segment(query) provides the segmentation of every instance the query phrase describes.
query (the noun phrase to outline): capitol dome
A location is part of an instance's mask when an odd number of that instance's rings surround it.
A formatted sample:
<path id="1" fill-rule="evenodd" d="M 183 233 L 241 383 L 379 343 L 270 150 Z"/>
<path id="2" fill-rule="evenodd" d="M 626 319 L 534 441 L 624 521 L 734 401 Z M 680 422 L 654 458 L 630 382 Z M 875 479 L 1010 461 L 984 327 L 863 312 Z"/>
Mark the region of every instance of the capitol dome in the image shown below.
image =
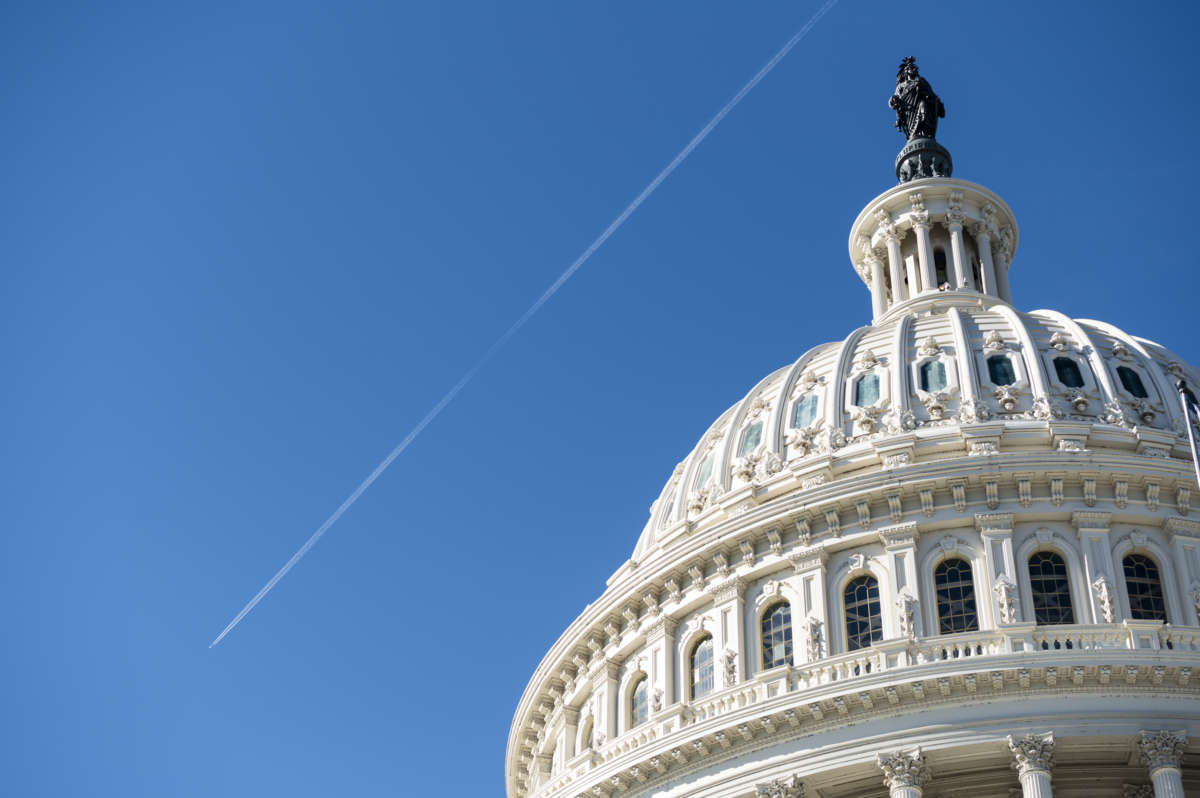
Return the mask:
<path id="1" fill-rule="evenodd" d="M 1200 373 L 1162 346 L 1098 321 L 1074 319 L 1053 310 L 1017 311 L 1011 304 L 1008 275 L 1019 241 L 1015 216 L 1001 198 L 979 185 L 951 177 L 950 154 L 933 138 L 940 101 L 906 59 L 893 101 L 908 141 L 895 164 L 900 183 L 869 202 L 850 228 L 849 258 L 871 293 L 873 321 L 769 374 L 714 422 L 669 477 L 628 560 L 544 657 L 516 709 L 506 760 L 508 798 L 654 796 L 900 796 L 1135 796 L 1200 794 L 1200 772 L 1184 765 L 1200 741 L 1200 522 L 1190 515 L 1196 478 L 1177 381 L 1200 382 Z"/>

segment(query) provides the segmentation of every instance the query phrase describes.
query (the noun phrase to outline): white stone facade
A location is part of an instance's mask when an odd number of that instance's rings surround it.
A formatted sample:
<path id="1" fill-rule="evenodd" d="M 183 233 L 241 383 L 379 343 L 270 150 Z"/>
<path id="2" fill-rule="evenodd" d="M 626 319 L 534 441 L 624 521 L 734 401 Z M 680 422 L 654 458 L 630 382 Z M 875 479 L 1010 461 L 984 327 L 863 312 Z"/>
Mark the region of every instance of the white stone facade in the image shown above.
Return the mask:
<path id="1" fill-rule="evenodd" d="M 1074 320 L 1053 311 L 1018 312 L 1009 304 L 1008 269 L 1017 244 L 1016 219 L 989 190 L 962 180 L 935 178 L 904 183 L 872 201 L 852 226 L 851 259 L 872 292 L 875 321 L 771 374 L 717 420 L 667 482 L 631 557 L 543 658 L 516 710 L 506 760 L 508 798 L 654 796 L 824 796 L 1103 796 L 1200 794 L 1200 774 L 1184 761 L 1200 742 L 1200 522 L 1190 503 L 1196 485 L 1173 379 L 1200 384 L 1200 374 L 1162 347 L 1098 322 Z M 764 641 L 764 616 L 780 619 L 786 602 L 791 647 Z M 874 598 L 860 617 L 846 592 L 857 584 Z M 943 563 L 969 575 L 966 588 L 939 581 Z M 1062 565 L 1061 577 L 1034 576 L 1032 561 Z"/>

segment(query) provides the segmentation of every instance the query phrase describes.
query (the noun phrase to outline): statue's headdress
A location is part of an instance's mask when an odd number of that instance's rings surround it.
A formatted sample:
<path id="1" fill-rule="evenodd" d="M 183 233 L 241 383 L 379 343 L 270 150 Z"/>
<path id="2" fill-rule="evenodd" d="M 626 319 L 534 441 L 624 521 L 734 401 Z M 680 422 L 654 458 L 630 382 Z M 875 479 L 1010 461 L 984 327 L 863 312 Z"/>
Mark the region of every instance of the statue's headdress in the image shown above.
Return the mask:
<path id="1" fill-rule="evenodd" d="M 899 67 L 897 74 L 897 81 L 903 78 L 907 69 L 911 67 L 914 72 L 919 72 L 916 64 L 915 57 L 910 56 L 903 59 Z"/>

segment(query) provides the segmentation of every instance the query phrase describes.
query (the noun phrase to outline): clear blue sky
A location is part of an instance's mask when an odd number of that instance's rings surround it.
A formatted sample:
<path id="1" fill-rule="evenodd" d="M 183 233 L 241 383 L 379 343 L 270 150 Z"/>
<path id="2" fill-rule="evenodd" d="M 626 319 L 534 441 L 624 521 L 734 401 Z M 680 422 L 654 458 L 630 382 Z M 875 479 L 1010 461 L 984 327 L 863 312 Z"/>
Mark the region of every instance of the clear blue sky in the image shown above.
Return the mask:
<path id="1" fill-rule="evenodd" d="M 938 136 L 954 155 L 957 176 L 988 185 L 1010 203 L 1023 229 L 1011 279 L 1017 305 L 1110 321 L 1198 361 L 1197 146 L 1196 3 L 894 3 L 843 0 L 430 428 L 258 609 L 214 651 L 206 644 L 464 370 L 815 10 L 820 3 L 549 2 L 527 3 L 7 4 L 0 27 L 4 122 L 0 224 L 4 441 L 0 457 L 5 513 L 0 575 L 7 638 L 0 661 L 0 780 L 5 794 L 24 796 L 501 795 L 505 740 L 518 696 L 543 653 L 631 551 L 652 499 L 709 422 L 770 370 L 866 321 L 870 302 L 846 258 L 847 229 L 864 203 L 893 184 L 892 159 L 903 143 L 886 103 L 900 57 L 913 54 L 949 109 Z"/>

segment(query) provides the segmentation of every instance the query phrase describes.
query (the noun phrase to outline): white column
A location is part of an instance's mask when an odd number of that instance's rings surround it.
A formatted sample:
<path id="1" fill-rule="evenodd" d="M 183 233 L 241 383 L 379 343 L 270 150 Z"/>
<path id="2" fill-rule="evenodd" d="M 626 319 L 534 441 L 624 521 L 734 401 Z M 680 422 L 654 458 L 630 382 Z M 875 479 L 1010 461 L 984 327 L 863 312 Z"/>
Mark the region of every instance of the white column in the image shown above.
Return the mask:
<path id="1" fill-rule="evenodd" d="M 1017 769 L 1021 785 L 1023 798 L 1052 798 L 1051 773 L 1054 763 L 1055 740 L 1052 732 L 1041 734 L 1031 734 L 1018 739 L 1008 736 L 1008 744 L 1014 758 L 1013 767 Z"/>
<path id="2" fill-rule="evenodd" d="M 1180 592 L 1181 605 L 1184 609 L 1183 615 L 1185 625 L 1198 625 L 1200 621 L 1200 521 L 1175 517 L 1167 519 L 1164 526 L 1170 536 L 1176 580 Z M 1164 563 L 1164 567 L 1171 567 Z"/>
<path id="3" fill-rule="evenodd" d="M 618 734 L 618 715 L 619 699 L 618 695 L 619 683 L 619 665 L 611 660 L 606 659 L 601 661 L 597 672 L 593 678 L 593 692 L 597 697 L 595 707 L 597 714 L 592 731 L 596 737 L 603 735 L 603 741 L 613 740 Z"/>
<path id="4" fill-rule="evenodd" d="M 1012 301 L 1008 278 L 1008 264 L 1002 260 L 998 262 L 994 260 L 993 264 L 996 278 L 997 292 L 1000 298 L 1011 304 Z"/>
<path id="5" fill-rule="evenodd" d="M 873 313 L 875 320 L 879 319 L 886 312 L 887 304 L 886 285 L 882 261 L 874 255 L 870 255 L 865 258 L 865 263 L 870 272 Z"/>
<path id="6" fill-rule="evenodd" d="M 895 611 L 888 637 L 904 637 L 912 639 L 922 635 L 920 614 L 917 604 L 919 593 L 916 560 L 916 544 L 919 533 L 917 524 L 910 522 L 884 527 L 878 531 L 879 538 L 886 551 L 886 564 L 891 580 L 893 592 L 891 598 Z"/>
<path id="7" fill-rule="evenodd" d="M 1072 514 L 1072 523 L 1078 531 L 1083 558 L 1083 564 L 1088 587 L 1092 623 L 1116 623 L 1124 619 L 1116 597 L 1115 569 L 1112 558 L 1109 534 L 1110 513 L 1095 511 L 1077 511 Z"/>
<path id="8" fill-rule="evenodd" d="M 981 265 L 981 275 L 983 284 L 979 289 L 984 293 L 998 297 L 998 290 L 996 280 L 996 276 L 990 243 L 990 233 L 982 227 L 976 228 L 976 240 L 979 250 Z"/>
<path id="9" fill-rule="evenodd" d="M 572 760 L 577 753 L 576 744 L 578 733 L 578 724 L 580 713 L 579 709 L 567 707 L 563 712 L 564 723 L 563 736 L 563 763 Z"/>
<path id="10" fill-rule="evenodd" d="M 793 625 L 801 631 L 801 636 L 794 637 L 793 650 L 793 664 L 801 662 L 811 663 L 829 655 L 827 606 L 825 596 L 827 552 L 812 546 L 790 555 L 794 571 L 798 578 L 802 605 L 793 609 Z"/>
<path id="11" fill-rule="evenodd" d="M 1187 740 L 1185 731 L 1141 731 L 1138 741 L 1142 764 L 1147 766 L 1154 790 L 1154 798 L 1185 798 L 1181 774 L 1181 759 Z"/>
<path id="12" fill-rule="evenodd" d="M 889 271 L 891 279 L 893 305 L 908 298 L 908 293 L 905 286 L 904 277 L 904 265 L 900 249 L 900 236 L 891 231 L 886 231 L 885 235 L 888 257 Z"/>
<path id="13" fill-rule="evenodd" d="M 917 239 L 918 267 L 920 271 L 922 291 L 936 291 L 938 287 L 935 269 L 932 258 L 932 248 L 930 239 L 928 223 L 916 222 L 914 226 Z"/>
<path id="14" fill-rule="evenodd" d="M 954 272 L 955 274 L 956 288 L 964 288 L 974 289 L 973 276 L 966 262 L 965 249 L 963 241 L 963 227 L 961 223 L 950 223 L 949 228 Z"/>
<path id="15" fill-rule="evenodd" d="M 987 514 L 976 514 L 975 521 L 983 543 L 985 566 L 987 570 L 986 577 L 977 590 L 985 591 L 990 598 L 989 602 L 996 625 L 1021 622 L 1021 615 L 1018 596 L 1018 580 L 1012 543 L 1013 517 L 1012 513 L 991 513 Z"/>
<path id="16" fill-rule="evenodd" d="M 736 577 L 712 589 L 717 626 L 714 645 L 715 690 L 734 686 L 741 679 L 745 679 L 746 663 L 743 626 L 745 581 Z"/>
<path id="17" fill-rule="evenodd" d="M 929 781 L 930 773 L 920 747 L 909 753 L 899 752 L 889 755 L 877 755 L 877 764 L 884 773 L 884 784 L 888 787 L 890 798 L 923 798 L 923 785 Z"/>
<path id="18" fill-rule="evenodd" d="M 652 664 L 651 683 L 651 694 L 661 690 L 660 711 L 675 702 L 674 691 L 674 675 L 676 670 L 675 655 L 676 651 L 675 638 L 677 623 L 670 618 L 665 616 L 648 628 L 646 635 L 646 649 L 650 654 Z"/>
<path id="19" fill-rule="evenodd" d="M 926 289 L 921 283 L 920 276 L 919 253 L 916 259 L 910 258 L 905 260 L 905 266 L 908 279 L 908 290 L 907 292 L 910 297 L 914 297 Z"/>

